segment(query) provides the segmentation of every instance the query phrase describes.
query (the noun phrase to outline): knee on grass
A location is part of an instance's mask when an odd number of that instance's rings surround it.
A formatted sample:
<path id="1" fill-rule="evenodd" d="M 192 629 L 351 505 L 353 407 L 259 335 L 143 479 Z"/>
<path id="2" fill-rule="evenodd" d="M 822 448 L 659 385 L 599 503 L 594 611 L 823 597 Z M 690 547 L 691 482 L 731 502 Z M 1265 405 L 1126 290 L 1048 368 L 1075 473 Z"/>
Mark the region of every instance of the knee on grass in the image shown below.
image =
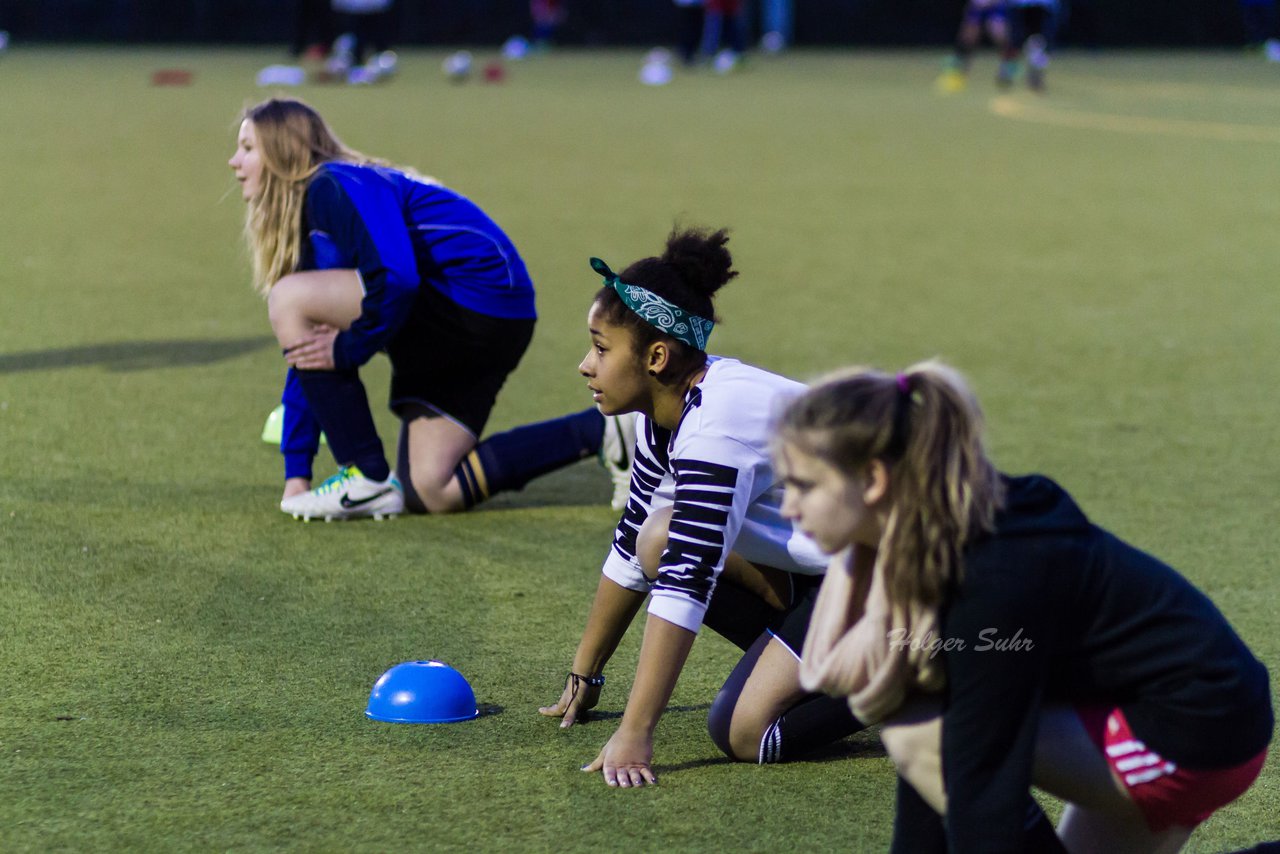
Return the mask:
<path id="1" fill-rule="evenodd" d="M 442 484 L 439 477 L 399 464 L 397 468 L 397 475 L 404 491 L 405 507 L 409 512 L 419 514 L 444 514 L 458 512 L 467 509 L 452 477 Z"/>
<path id="2" fill-rule="evenodd" d="M 708 732 L 714 744 L 731 760 L 742 762 L 760 762 L 760 744 L 773 721 L 749 720 L 749 716 L 738 713 L 738 719 L 734 720 L 738 697 L 731 692 L 722 689 L 713 702 L 707 720 Z"/>

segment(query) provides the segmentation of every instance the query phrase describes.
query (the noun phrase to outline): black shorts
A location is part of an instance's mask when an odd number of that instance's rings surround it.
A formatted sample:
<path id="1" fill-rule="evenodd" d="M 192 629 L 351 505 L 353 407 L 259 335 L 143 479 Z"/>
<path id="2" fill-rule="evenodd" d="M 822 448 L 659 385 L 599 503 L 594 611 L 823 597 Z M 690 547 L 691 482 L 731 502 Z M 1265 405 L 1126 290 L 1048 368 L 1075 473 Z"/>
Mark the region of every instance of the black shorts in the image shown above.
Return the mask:
<path id="1" fill-rule="evenodd" d="M 804 575 L 792 573 L 793 593 L 791 605 L 774 624 L 766 628 L 775 638 L 781 642 L 799 659 L 801 655 L 809 624 L 815 607 L 823 576 L 819 575 Z"/>
<path id="2" fill-rule="evenodd" d="M 776 610 L 754 595 L 730 583 L 719 584 L 713 594 L 703 623 L 745 651 L 764 633 L 768 633 L 780 641 L 799 659 L 823 577 L 790 572 L 791 592 L 789 603 L 784 610 Z"/>
<path id="3" fill-rule="evenodd" d="M 509 374 L 514 371 L 533 337 L 534 319 L 510 319 L 484 315 L 460 306 L 425 284 L 420 289 L 408 319 L 387 347 L 392 366 L 390 409 L 402 418 L 407 410 L 419 405 L 459 424 L 480 438 L 500 390 Z"/>

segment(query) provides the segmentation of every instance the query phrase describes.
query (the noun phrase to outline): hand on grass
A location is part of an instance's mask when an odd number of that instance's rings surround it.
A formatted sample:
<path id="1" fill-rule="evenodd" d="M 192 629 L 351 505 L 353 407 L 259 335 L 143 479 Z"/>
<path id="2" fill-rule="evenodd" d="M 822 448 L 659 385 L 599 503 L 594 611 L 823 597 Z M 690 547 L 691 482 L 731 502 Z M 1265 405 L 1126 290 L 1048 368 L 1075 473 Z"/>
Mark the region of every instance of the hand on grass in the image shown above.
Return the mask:
<path id="1" fill-rule="evenodd" d="M 326 324 L 318 324 L 312 328 L 311 335 L 296 342 L 285 351 L 285 359 L 291 367 L 303 370 L 332 370 L 336 367 L 333 354 L 335 340 L 339 330 Z"/>
<path id="2" fill-rule="evenodd" d="M 657 785 L 658 779 L 651 767 L 652 753 L 652 738 L 644 735 L 633 736 L 620 729 L 606 744 L 594 761 L 581 769 L 585 772 L 602 771 L 605 782 L 612 787 L 642 787 L 646 785 Z"/>
<path id="3" fill-rule="evenodd" d="M 286 499 L 298 494 L 311 490 L 311 481 L 307 478 L 296 477 L 286 479 L 282 499 Z"/>
<path id="4" fill-rule="evenodd" d="M 601 687 L 588 685 L 583 681 L 576 680 L 570 675 L 560 698 L 555 704 L 539 708 L 539 713 L 545 716 L 562 717 L 561 728 L 568 728 L 580 720 L 585 721 L 589 710 L 597 706 Z M 578 684 L 575 693 L 575 680 Z"/>

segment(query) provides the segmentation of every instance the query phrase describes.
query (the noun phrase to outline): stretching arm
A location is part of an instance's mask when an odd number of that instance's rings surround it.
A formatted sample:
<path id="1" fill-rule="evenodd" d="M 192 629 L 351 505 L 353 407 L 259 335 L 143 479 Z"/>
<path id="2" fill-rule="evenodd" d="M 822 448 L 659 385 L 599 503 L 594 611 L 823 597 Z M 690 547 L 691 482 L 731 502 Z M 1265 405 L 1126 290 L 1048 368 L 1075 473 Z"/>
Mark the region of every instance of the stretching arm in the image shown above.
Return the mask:
<path id="1" fill-rule="evenodd" d="M 573 660 L 572 674 L 590 677 L 600 675 L 644 601 L 646 594 L 623 587 L 606 577 L 601 576 L 584 631 Z M 562 718 L 561 728 L 571 727 L 582 714 L 596 705 L 600 691 L 599 686 L 586 685 L 570 676 L 560 699 L 554 704 L 538 709 L 542 715 Z"/>
<path id="2" fill-rule="evenodd" d="M 690 631 L 651 614 L 648 618 L 634 685 L 619 729 L 606 744 L 594 761 L 582 769 L 588 772 L 601 771 L 606 783 L 611 786 L 626 787 L 656 784 L 658 780 L 652 769 L 652 748 L 654 731 L 667 705 L 696 635 Z"/>

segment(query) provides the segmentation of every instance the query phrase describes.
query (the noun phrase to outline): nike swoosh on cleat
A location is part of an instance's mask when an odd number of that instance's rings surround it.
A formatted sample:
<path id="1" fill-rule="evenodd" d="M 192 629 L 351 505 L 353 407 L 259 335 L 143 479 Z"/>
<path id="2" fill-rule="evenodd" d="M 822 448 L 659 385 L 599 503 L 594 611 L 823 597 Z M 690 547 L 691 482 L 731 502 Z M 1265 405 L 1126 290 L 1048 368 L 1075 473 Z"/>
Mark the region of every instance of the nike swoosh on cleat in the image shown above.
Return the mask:
<path id="1" fill-rule="evenodd" d="M 353 500 L 349 498 L 349 494 L 345 493 L 340 497 L 340 505 L 346 509 L 353 509 L 365 505 L 378 499 L 393 491 L 390 487 L 365 498 Z"/>

